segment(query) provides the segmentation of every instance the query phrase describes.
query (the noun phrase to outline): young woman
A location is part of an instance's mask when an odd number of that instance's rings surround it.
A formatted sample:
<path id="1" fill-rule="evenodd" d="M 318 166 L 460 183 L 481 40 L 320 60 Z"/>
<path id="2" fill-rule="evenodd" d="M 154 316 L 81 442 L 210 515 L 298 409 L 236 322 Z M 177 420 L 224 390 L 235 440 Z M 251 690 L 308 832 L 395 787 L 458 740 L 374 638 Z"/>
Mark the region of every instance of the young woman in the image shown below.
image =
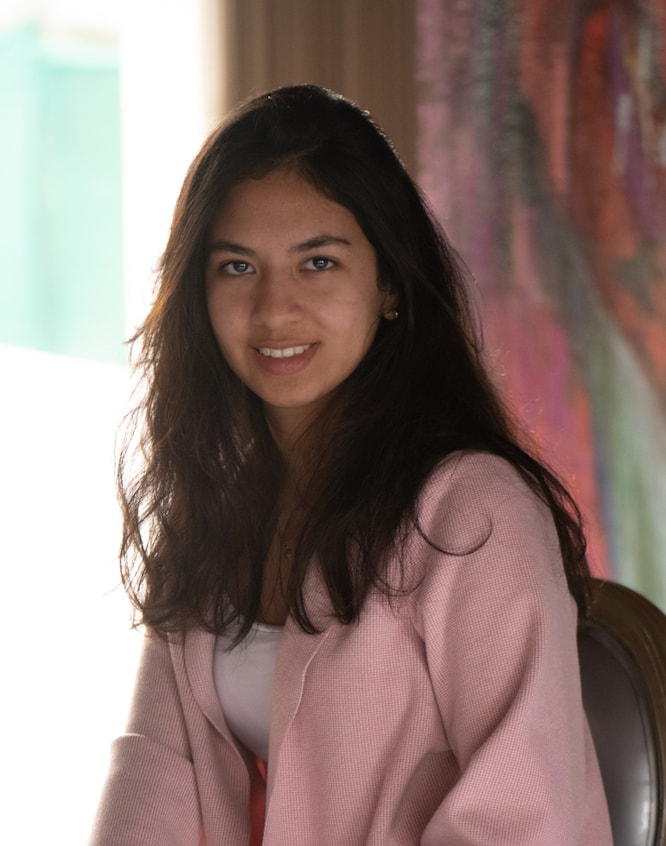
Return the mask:
<path id="1" fill-rule="evenodd" d="M 117 740 L 91 843 L 95 846 L 270 844 L 276 846 L 443 844 L 450 846 L 611 846 L 604 792 L 581 701 L 576 642 L 577 612 L 585 613 L 587 572 L 578 513 L 564 488 L 518 441 L 483 368 L 468 309 L 460 266 L 389 143 L 366 114 L 341 97 L 308 85 L 273 91 L 246 104 L 212 135 L 191 167 L 177 204 L 154 305 L 138 336 L 147 390 L 133 429 L 142 459 L 137 471 L 130 444 L 120 458 L 120 488 L 124 509 L 123 576 L 147 635 L 126 735 Z"/>

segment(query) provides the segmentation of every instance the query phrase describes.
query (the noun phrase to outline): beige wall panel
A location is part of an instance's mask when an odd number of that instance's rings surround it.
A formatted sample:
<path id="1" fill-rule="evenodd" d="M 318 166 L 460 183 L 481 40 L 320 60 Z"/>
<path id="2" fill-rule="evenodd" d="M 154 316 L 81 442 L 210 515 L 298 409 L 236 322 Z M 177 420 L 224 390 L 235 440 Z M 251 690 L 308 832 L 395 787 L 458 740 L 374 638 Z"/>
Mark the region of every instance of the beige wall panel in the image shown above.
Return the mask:
<path id="1" fill-rule="evenodd" d="M 278 86 L 308 82 L 331 88 L 349 97 L 368 110 L 390 136 L 408 169 L 414 174 L 415 122 L 414 44 L 415 30 L 414 0 L 220 0 L 222 7 L 220 18 L 222 63 L 224 68 L 220 113 L 226 112 L 241 99 Z"/>

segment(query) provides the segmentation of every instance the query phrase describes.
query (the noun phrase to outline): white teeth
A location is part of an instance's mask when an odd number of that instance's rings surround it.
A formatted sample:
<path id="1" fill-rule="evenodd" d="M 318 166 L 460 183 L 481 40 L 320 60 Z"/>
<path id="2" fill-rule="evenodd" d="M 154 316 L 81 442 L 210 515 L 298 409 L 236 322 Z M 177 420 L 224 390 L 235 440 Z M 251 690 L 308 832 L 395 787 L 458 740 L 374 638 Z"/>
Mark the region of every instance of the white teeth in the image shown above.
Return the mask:
<path id="1" fill-rule="evenodd" d="M 289 358 L 301 354 L 311 347 L 313 345 L 310 344 L 304 345 L 281 349 L 263 348 L 259 348 L 259 352 L 264 356 L 274 358 Z"/>

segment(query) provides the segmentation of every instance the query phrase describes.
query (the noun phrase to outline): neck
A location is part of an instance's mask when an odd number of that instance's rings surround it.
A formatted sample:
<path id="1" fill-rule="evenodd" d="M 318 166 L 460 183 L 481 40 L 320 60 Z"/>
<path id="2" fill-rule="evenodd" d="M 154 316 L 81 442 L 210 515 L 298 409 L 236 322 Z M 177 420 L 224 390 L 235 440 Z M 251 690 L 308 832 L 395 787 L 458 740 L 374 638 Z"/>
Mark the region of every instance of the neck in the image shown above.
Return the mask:
<path id="1" fill-rule="evenodd" d="M 265 408 L 265 412 L 269 428 L 277 446 L 284 458 L 290 475 L 296 480 L 307 473 L 307 467 L 311 465 L 314 458 L 313 438 L 311 436 L 310 427 L 315 418 L 315 413 L 304 415 L 301 410 Z"/>

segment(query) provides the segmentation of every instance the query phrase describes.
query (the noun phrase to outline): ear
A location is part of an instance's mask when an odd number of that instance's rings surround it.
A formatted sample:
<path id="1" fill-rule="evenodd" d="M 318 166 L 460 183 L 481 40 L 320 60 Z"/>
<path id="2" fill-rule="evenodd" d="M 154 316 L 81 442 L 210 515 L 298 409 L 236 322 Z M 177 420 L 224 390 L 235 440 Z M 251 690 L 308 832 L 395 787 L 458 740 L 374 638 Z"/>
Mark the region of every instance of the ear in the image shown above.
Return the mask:
<path id="1" fill-rule="evenodd" d="M 398 306 L 398 295 L 395 293 L 387 291 L 384 299 L 382 311 L 384 319 L 392 321 L 398 318 L 399 314 L 397 306 Z"/>

